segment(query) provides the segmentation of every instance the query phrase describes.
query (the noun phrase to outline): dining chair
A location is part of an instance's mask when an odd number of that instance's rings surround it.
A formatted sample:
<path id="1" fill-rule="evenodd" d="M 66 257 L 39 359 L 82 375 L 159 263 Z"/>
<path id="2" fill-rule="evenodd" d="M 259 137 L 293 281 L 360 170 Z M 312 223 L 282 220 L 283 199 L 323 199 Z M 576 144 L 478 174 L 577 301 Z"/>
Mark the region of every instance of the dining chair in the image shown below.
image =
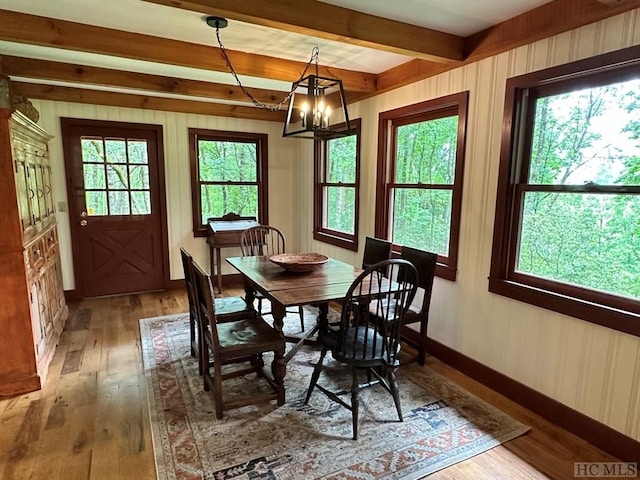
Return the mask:
<path id="1" fill-rule="evenodd" d="M 201 326 L 198 320 L 195 288 L 193 266 L 195 262 L 192 257 L 184 248 L 180 248 L 181 257 L 189 306 L 190 338 L 190 355 L 198 358 L 198 369 L 201 376 L 203 372 L 203 366 L 202 351 L 203 353 Z M 213 299 L 219 322 L 231 321 L 248 316 L 255 315 L 254 309 L 246 303 L 245 299 L 239 296 L 233 296 L 229 297 L 222 297 Z"/>
<path id="2" fill-rule="evenodd" d="M 392 395 L 400 422 L 403 422 L 396 372 L 399 366 L 398 356 L 400 348 L 400 331 L 404 323 L 404 316 L 415 295 L 417 288 L 417 271 L 410 262 L 402 259 L 388 259 L 371 265 L 354 280 L 347 292 L 343 301 L 339 326 L 337 330 L 327 328 L 319 329 L 318 340 L 322 348 L 319 360 L 314 369 L 304 403 L 308 404 L 313 390 L 317 388 L 332 400 L 352 411 L 353 440 L 358 439 L 359 390 L 378 383 Z M 323 386 L 318 383 L 323 367 L 323 362 L 329 350 L 336 361 L 350 367 L 352 375 L 351 398 L 350 404 L 339 397 L 347 391 L 333 392 L 330 386 Z M 369 309 L 363 311 L 362 305 L 377 305 L 371 320 L 367 318 Z M 359 372 L 367 373 L 367 381 L 361 384 L 358 377 Z M 382 305 L 393 305 L 393 308 L 381 308 Z M 392 281 L 391 277 L 400 279 Z"/>
<path id="3" fill-rule="evenodd" d="M 243 231 L 240 242 L 241 252 L 242 256 L 263 256 L 267 257 L 278 254 L 286 253 L 286 244 L 284 234 L 278 229 L 272 226 L 264 225 L 259 225 Z M 254 296 L 258 302 L 258 311 L 265 316 L 271 312 L 262 312 L 262 305 L 265 298 L 260 292 L 254 292 Z M 305 330 L 304 319 L 304 311 L 302 306 L 298 306 L 296 312 L 288 310 L 291 313 L 298 313 L 300 317 L 301 332 Z"/>
<path id="4" fill-rule="evenodd" d="M 284 361 L 285 343 L 282 336 L 259 316 L 248 315 L 236 320 L 224 322 L 218 320 L 214 299 L 214 292 L 210 276 L 194 262 L 193 267 L 196 298 L 196 308 L 203 335 L 203 368 L 204 390 L 212 392 L 214 398 L 216 417 L 221 420 L 224 411 L 248 405 L 276 400 L 279 405 L 283 405 L 285 397 L 284 383 L 285 365 Z M 269 388 L 265 390 L 254 389 L 246 395 L 237 395 L 232 398 L 223 396 L 223 382 L 228 379 L 246 376 L 254 372 L 260 378 L 264 378 Z M 271 377 L 264 369 L 263 353 L 272 352 L 274 356 L 271 366 Z M 223 371 L 225 365 L 247 363 L 246 366 Z"/>
<path id="5" fill-rule="evenodd" d="M 429 311 L 435 274 L 437 259 L 437 254 L 409 247 L 403 246 L 401 253 L 401 258 L 411 262 L 415 267 L 418 272 L 418 286 L 422 293 L 423 297 L 420 305 L 411 305 L 405 315 L 404 325 L 415 323 L 420 323 L 420 335 L 417 347 L 418 351 L 418 356 L 417 360 L 420 365 L 425 365 L 427 335 L 427 331 L 429 316 Z M 413 343 L 403 335 L 402 339 Z"/>
<path id="6" fill-rule="evenodd" d="M 370 237 L 366 237 L 362 263 L 362 268 L 365 269 L 374 264 L 387 259 L 391 256 L 392 243 L 386 240 Z"/>

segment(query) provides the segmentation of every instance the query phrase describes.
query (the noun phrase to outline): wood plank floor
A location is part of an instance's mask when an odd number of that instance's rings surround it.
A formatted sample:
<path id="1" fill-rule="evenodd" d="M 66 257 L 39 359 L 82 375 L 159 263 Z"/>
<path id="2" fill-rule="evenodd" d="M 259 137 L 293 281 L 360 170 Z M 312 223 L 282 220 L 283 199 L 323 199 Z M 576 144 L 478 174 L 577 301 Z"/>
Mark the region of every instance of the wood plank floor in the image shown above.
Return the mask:
<path id="1" fill-rule="evenodd" d="M 84 300 L 70 305 L 70 317 L 50 368 L 46 383 L 40 391 L 0 401 L 0 476 L 1 480 L 156 479 L 139 335 L 138 319 L 188 311 L 186 295 L 180 290 Z M 529 433 L 480 455 L 433 474 L 428 478 L 465 480 L 492 479 L 573 479 L 574 461 L 604 462 L 616 459 L 429 356 L 429 366 L 532 428 Z M 225 294 L 238 295 L 240 291 L 228 290 Z"/>

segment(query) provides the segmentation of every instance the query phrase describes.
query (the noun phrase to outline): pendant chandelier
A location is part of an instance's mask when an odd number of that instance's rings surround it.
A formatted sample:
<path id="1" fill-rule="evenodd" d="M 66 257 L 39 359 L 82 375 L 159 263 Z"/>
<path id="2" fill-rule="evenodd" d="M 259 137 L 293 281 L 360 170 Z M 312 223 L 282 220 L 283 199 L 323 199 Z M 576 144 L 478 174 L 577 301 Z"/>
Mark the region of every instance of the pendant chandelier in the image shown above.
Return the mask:
<path id="1" fill-rule="evenodd" d="M 215 29 L 217 41 L 222 55 L 239 88 L 256 107 L 278 112 L 287 103 L 287 112 L 283 129 L 283 137 L 305 138 L 315 140 L 324 140 L 349 135 L 349 131 L 337 131 L 332 128 L 332 121 L 343 122 L 348 126 L 349 120 L 342 81 L 338 79 L 326 77 L 319 75 L 319 49 L 316 45 L 312 50 L 311 56 L 298 80 L 294 81 L 290 90 L 283 100 L 276 104 L 266 104 L 259 101 L 243 86 L 228 56 L 225 48 L 220 39 L 219 30 L 226 27 L 228 23 L 224 17 L 210 16 L 206 18 L 207 24 Z M 306 75 L 312 65 L 314 66 L 314 73 Z"/>

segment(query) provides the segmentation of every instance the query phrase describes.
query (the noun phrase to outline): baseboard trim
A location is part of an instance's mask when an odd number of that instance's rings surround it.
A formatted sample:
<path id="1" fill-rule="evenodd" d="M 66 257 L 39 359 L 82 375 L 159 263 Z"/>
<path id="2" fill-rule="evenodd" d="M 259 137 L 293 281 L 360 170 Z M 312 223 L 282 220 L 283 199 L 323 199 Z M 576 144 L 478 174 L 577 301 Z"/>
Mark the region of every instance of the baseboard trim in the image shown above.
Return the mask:
<path id="1" fill-rule="evenodd" d="M 623 461 L 634 462 L 640 462 L 640 442 L 569 407 L 531 388 L 508 377 L 461 353 L 428 337 L 427 342 L 427 352 L 445 363 L 552 422 Z M 410 329 L 406 329 L 403 334 L 411 344 L 416 343 L 420 332 Z"/>

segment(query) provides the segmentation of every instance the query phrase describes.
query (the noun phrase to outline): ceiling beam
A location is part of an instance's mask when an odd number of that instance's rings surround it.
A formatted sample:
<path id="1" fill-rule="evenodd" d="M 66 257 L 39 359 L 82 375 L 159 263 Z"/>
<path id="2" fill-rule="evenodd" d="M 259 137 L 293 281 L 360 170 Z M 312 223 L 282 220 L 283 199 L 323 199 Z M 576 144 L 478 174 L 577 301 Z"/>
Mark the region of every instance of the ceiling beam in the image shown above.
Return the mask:
<path id="1" fill-rule="evenodd" d="M 11 82 L 12 94 L 32 99 L 38 99 L 65 102 L 133 108 L 215 116 L 228 117 L 284 123 L 286 111 L 273 111 L 252 107 L 158 97 L 104 91 L 18 82 Z"/>
<path id="2" fill-rule="evenodd" d="M 463 60 L 463 38 L 458 36 L 427 28 L 400 22 L 313 0 L 143 0 L 149 2 L 219 16 L 223 16 L 244 22 L 316 37 L 385 51 L 438 62 L 447 62 Z"/>
<path id="3" fill-rule="evenodd" d="M 12 56 L 2 55 L 0 61 L 3 73 L 11 76 L 63 82 L 69 82 L 144 90 L 169 94 L 176 94 L 218 99 L 230 101 L 249 101 L 239 87 L 217 83 L 147 74 L 111 69 Z M 285 98 L 288 92 L 253 88 L 246 88 L 253 97 L 260 102 L 271 105 L 276 104 Z"/>
<path id="4" fill-rule="evenodd" d="M 505 21 L 491 28 L 465 39 L 466 60 L 458 64 L 444 64 L 419 60 L 414 60 L 388 70 L 378 75 L 376 83 L 378 88 L 376 94 L 392 90 L 439 74 L 458 67 L 546 38 L 640 7 L 640 0 L 620 0 L 614 5 L 608 6 L 601 0 L 553 0 L 553 1 Z M 372 95 L 363 95 L 361 97 L 369 97 Z"/>
<path id="5" fill-rule="evenodd" d="M 627 11 L 640 7 L 640 0 L 619 0 L 613 4 L 608 5 L 600 0 L 554 0 L 503 22 L 491 28 L 469 37 L 465 41 L 465 50 L 468 54 L 467 61 L 476 61 L 521 46 L 596 22 Z"/>
<path id="6" fill-rule="evenodd" d="M 167 64 L 183 66 L 228 73 L 228 68 L 217 47 L 209 46 L 95 26 L 4 10 L 0 10 L 0 40 L 38 45 L 61 49 L 66 49 Z M 236 51 L 226 50 L 238 74 L 291 82 L 297 80 L 306 67 L 306 63 Z M 362 92 L 374 92 L 376 75 L 372 74 L 324 66 L 319 66 L 319 74 L 341 79 L 346 90 Z"/>

